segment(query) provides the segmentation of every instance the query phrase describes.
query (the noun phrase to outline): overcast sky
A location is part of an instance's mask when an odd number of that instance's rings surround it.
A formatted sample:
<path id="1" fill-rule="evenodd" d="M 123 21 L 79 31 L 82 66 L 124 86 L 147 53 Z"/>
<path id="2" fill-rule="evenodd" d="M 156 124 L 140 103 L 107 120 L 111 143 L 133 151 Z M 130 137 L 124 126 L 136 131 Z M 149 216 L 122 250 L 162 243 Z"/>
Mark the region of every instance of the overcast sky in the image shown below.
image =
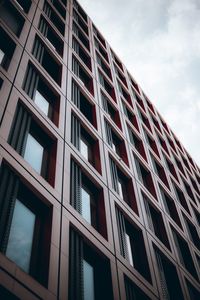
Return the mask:
<path id="1" fill-rule="evenodd" d="M 92 0 L 78 0 L 105 38 L 133 76 L 170 126 L 174 131 L 177 136 L 196 162 L 200 165 L 200 57 L 200 0 L 102 0 L 98 1 Z"/>

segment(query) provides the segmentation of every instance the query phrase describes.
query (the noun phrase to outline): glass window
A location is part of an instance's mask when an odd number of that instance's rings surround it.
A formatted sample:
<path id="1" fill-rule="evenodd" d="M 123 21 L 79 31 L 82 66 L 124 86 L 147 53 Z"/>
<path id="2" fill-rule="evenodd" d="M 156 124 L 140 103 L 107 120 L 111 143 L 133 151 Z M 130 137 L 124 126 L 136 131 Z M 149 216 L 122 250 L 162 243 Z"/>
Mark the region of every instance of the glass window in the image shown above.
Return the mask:
<path id="1" fill-rule="evenodd" d="M 46 116 L 48 116 L 49 108 L 49 103 L 44 97 L 37 89 L 36 91 L 34 100 L 36 104 Z"/>
<path id="2" fill-rule="evenodd" d="M 118 179 L 118 184 L 119 194 L 122 199 L 123 197 L 123 184 L 120 179 L 119 177 Z"/>
<path id="3" fill-rule="evenodd" d="M 89 149 L 88 145 L 83 137 L 81 137 L 80 144 L 80 151 L 82 155 L 83 155 L 86 160 L 90 159 L 89 158 Z"/>
<path id="4" fill-rule="evenodd" d="M 126 233 L 125 232 L 126 247 L 127 247 L 128 259 L 131 266 L 133 266 L 133 259 L 131 245 L 131 241 L 130 236 Z"/>
<path id="5" fill-rule="evenodd" d="M 43 158 L 44 150 L 43 146 L 29 133 L 28 134 L 25 150 L 24 157 L 24 158 L 39 174 L 41 173 L 42 163 Z"/>
<path id="6" fill-rule="evenodd" d="M 95 300 L 94 285 L 94 269 L 92 265 L 90 264 L 85 260 L 83 260 L 83 280 L 84 300 Z"/>
<path id="7" fill-rule="evenodd" d="M 12 260 L 26 272 L 28 273 L 29 271 L 31 255 L 32 250 L 33 238 L 35 224 L 35 220 L 36 216 L 21 202 L 18 200 L 16 200 L 11 226 L 8 242 L 6 252 L 6 256 Z"/>
<path id="8" fill-rule="evenodd" d="M 90 195 L 82 186 L 81 192 L 82 204 L 81 202 L 82 206 L 82 213 L 81 213 L 84 219 L 90 224 L 91 224 L 91 202 Z"/>
<path id="9" fill-rule="evenodd" d="M 5 53 L 0 49 L 0 64 L 2 64 L 4 57 Z"/>

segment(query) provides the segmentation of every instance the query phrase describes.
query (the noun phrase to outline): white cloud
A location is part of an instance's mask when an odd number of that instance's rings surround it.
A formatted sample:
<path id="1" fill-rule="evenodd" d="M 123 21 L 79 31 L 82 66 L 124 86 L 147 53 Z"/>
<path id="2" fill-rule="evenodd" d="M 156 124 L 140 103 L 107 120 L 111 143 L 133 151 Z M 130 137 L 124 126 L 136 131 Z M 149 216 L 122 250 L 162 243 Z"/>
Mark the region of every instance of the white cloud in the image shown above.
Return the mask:
<path id="1" fill-rule="evenodd" d="M 200 120 L 199 116 L 200 106 L 200 87 L 199 83 L 200 73 L 200 41 L 199 37 L 200 27 L 200 4 L 198 0 L 147 0 L 122 1 L 116 0 L 102 0 L 98 2 L 90 0 L 80 0 L 80 2 L 96 25 L 108 41 L 114 50 L 119 56 L 130 72 L 138 82 L 174 131 L 177 136 L 195 160 L 200 164 L 200 153 L 199 149 L 200 133 Z"/>

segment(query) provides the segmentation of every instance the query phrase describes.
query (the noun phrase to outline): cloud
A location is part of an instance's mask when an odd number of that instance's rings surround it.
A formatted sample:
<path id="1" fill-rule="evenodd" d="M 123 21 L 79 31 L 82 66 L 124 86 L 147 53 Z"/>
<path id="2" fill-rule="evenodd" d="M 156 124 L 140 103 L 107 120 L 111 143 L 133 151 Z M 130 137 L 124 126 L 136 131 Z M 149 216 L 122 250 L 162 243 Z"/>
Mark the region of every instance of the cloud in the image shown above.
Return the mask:
<path id="1" fill-rule="evenodd" d="M 200 153 L 199 149 L 200 133 L 200 120 L 199 116 L 200 106 L 200 87 L 199 83 L 200 73 L 200 41 L 199 37 L 200 27 L 200 4 L 198 0 L 168 0 L 164 1 L 158 0 L 137 0 L 133 1 L 129 0 L 124 1 L 114 0 L 107 1 L 103 0 L 99 2 L 88 0 L 79 0 L 91 18 L 110 44 L 153 103 L 188 151 L 198 164 L 200 164 Z"/>

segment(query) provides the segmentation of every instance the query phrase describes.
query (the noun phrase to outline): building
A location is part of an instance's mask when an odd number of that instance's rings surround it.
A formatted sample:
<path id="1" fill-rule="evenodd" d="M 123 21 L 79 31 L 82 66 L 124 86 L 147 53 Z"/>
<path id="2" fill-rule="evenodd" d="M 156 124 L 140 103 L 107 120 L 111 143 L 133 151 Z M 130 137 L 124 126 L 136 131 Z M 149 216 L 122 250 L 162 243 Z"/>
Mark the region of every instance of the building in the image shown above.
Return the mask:
<path id="1" fill-rule="evenodd" d="M 200 299 L 200 169 L 179 141 L 131 75 L 76 0 L 10 0 L 0 2 L 0 279 L 0 299 L 48 299 L 91 300 L 106 299 L 113 300 Z"/>

